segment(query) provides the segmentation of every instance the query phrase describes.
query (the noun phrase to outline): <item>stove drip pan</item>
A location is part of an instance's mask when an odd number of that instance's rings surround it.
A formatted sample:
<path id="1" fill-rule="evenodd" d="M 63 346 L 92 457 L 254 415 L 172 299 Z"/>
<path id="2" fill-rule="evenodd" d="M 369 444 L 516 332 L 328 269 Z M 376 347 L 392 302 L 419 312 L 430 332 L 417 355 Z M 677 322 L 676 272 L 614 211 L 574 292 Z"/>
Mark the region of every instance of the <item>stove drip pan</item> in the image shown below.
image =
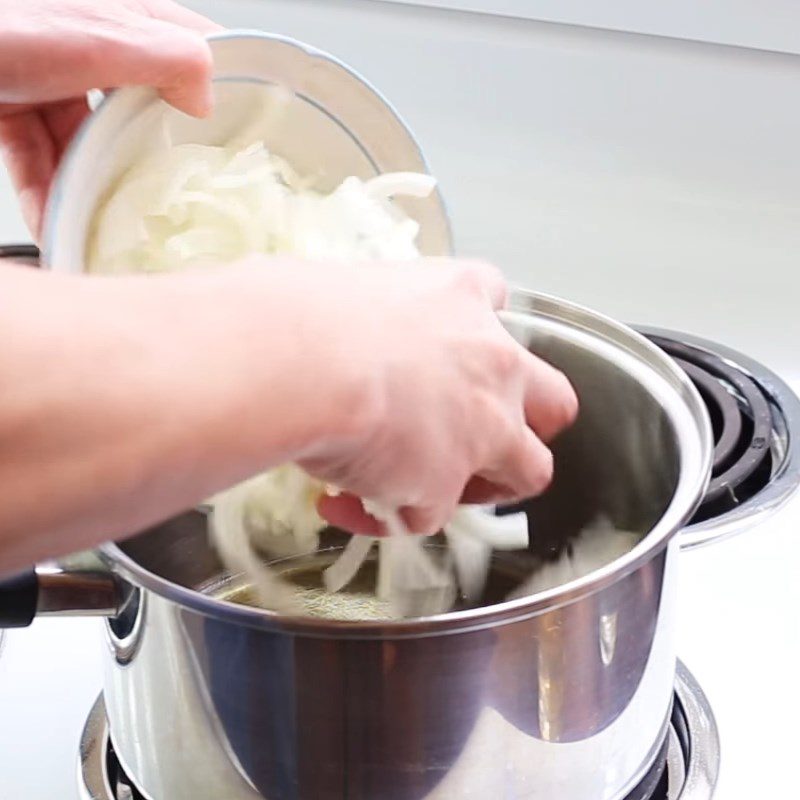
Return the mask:
<path id="1" fill-rule="evenodd" d="M 792 390 L 776 375 L 761 364 L 724 346 L 681 333 L 640 327 L 640 332 L 668 354 L 682 367 L 699 392 L 707 408 L 714 432 L 715 448 L 711 480 L 703 501 L 695 516 L 680 535 L 682 547 L 686 548 L 711 542 L 748 529 L 781 507 L 795 492 L 800 484 L 800 401 Z"/>
<path id="2" fill-rule="evenodd" d="M 622 800 L 712 800 L 718 775 L 720 754 L 716 724 L 708 702 L 700 687 L 683 664 L 678 662 L 671 722 L 661 753 L 638 786 Z M 125 773 L 116 757 L 110 739 L 102 694 L 91 710 L 82 735 L 80 749 L 79 775 L 81 800 L 169 800 L 165 798 L 151 798 L 141 793 Z"/>

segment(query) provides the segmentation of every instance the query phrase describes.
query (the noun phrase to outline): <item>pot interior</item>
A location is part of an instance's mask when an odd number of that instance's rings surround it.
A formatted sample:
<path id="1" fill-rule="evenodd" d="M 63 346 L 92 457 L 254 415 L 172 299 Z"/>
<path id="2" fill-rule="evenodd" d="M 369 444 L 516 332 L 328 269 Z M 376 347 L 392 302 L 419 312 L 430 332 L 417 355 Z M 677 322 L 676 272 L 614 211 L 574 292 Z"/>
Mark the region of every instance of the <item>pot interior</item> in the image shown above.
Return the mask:
<path id="1" fill-rule="evenodd" d="M 614 528 L 634 534 L 633 543 L 647 534 L 663 516 L 676 492 L 681 470 L 681 440 L 662 392 L 671 393 L 674 409 L 675 390 L 665 381 L 650 383 L 641 376 L 656 372 L 646 363 L 648 359 L 663 372 L 673 370 L 666 357 L 646 349 L 633 360 L 630 352 L 608 347 L 608 341 L 567 326 L 557 331 L 550 324 L 537 325 L 532 317 L 529 325 L 511 331 L 528 349 L 559 368 L 570 378 L 580 398 L 579 421 L 553 444 L 556 474 L 551 488 L 541 497 L 528 500 L 510 510 L 524 510 L 528 518 L 530 545 L 527 551 L 496 554 L 487 588 L 477 605 L 489 605 L 504 601 L 509 591 L 538 570 L 579 557 L 584 574 L 605 565 L 620 553 L 605 555 L 605 547 L 591 525 L 604 517 Z M 248 590 L 237 577 L 228 574 L 208 541 L 206 513 L 195 509 L 120 543 L 121 550 L 143 568 L 173 583 L 236 602 L 252 602 Z M 312 556 L 275 565 L 307 594 L 309 612 L 325 617 L 373 619 L 382 615 L 380 604 L 369 596 L 374 580 L 374 564 L 367 564 L 346 598 L 320 603 L 320 573 L 332 560 L 345 541 L 343 533 L 330 529 L 323 534 L 323 550 Z M 696 438 L 703 431 L 699 423 L 692 432 Z M 575 550 L 590 551 L 589 561 Z M 640 346 L 634 333 L 622 332 Z M 435 537 L 428 546 L 441 547 Z"/>

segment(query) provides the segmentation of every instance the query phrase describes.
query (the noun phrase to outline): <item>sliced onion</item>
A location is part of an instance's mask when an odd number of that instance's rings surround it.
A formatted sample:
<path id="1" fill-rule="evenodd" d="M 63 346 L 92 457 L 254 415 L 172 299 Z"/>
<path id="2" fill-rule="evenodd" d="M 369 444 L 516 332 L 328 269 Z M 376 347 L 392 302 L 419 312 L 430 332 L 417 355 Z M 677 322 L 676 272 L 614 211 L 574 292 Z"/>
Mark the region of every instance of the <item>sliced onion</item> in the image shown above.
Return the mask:
<path id="1" fill-rule="evenodd" d="M 428 197 L 436 186 L 436 180 L 431 176 L 426 174 L 405 172 L 407 173 L 388 173 L 369 179 L 365 184 L 366 193 L 374 198 L 388 198 L 396 196 L 409 196 L 421 198 Z"/>
<path id="2" fill-rule="evenodd" d="M 436 182 L 429 176 L 406 173 L 379 176 L 365 183 L 356 177 L 347 178 L 328 196 L 315 191 L 284 160 L 267 151 L 261 141 L 240 147 L 187 144 L 162 147 L 133 166 L 121 179 L 96 214 L 88 250 L 88 269 L 99 272 L 155 271 L 177 269 L 216 260 L 232 260 L 249 253 L 286 253 L 315 258 L 371 259 L 376 258 L 403 260 L 418 257 L 415 241 L 419 227 L 388 199 L 389 195 L 427 196 Z M 196 228 L 204 228 L 202 240 L 193 234 Z"/>
<path id="3" fill-rule="evenodd" d="M 492 549 L 490 545 L 478 538 L 467 535 L 459 535 L 454 533 L 449 526 L 445 526 L 445 533 L 453 560 L 459 587 L 466 601 L 470 603 L 478 602 L 485 587 L 490 567 Z"/>
<path id="4" fill-rule="evenodd" d="M 323 579 L 326 589 L 331 592 L 339 592 L 352 581 L 369 555 L 375 541 L 373 538 L 364 536 L 352 536 L 348 542 L 339 558 L 323 572 Z"/>
<path id="5" fill-rule="evenodd" d="M 616 529 L 608 519 L 600 516 L 585 527 L 571 543 L 571 552 L 566 552 L 555 561 L 543 563 L 524 582 L 508 595 L 508 599 L 515 599 L 540 593 L 586 576 L 608 564 L 631 550 L 642 537 L 638 534 Z"/>
<path id="6" fill-rule="evenodd" d="M 523 512 L 500 516 L 494 515 L 492 507 L 461 506 L 445 530 L 453 535 L 469 536 L 480 540 L 498 550 L 525 550 L 529 544 L 529 536 L 527 515 Z"/>
<path id="7" fill-rule="evenodd" d="M 241 511 L 242 495 L 246 488 L 236 487 L 218 498 L 213 507 L 210 520 L 209 535 L 216 548 L 221 559 L 234 574 L 241 573 L 251 582 L 260 602 L 264 607 L 285 613 L 299 613 L 300 607 L 290 586 L 281 579 L 256 555 Z"/>
<path id="8" fill-rule="evenodd" d="M 492 550 L 509 550 L 526 549 L 529 542 L 527 516 L 521 513 L 499 517 L 493 514 L 491 509 L 465 506 L 458 509 L 444 530 L 453 558 L 459 585 L 462 593 L 468 602 L 477 602 L 483 593 L 490 567 Z"/>

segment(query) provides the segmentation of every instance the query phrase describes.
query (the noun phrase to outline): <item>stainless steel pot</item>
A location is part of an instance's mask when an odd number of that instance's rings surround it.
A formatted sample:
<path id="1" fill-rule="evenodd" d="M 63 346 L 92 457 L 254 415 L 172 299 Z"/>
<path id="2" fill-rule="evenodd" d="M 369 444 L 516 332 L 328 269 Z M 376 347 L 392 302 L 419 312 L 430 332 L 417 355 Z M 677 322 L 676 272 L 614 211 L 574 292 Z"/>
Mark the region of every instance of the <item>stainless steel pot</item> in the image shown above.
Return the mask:
<path id="1" fill-rule="evenodd" d="M 204 513 L 195 510 L 99 552 L 100 561 L 79 571 L 51 572 L 39 583 L 38 608 L 75 610 L 90 588 L 95 612 L 107 614 L 104 694 L 115 751 L 127 772 L 153 800 L 245 799 L 288 800 L 532 800 L 621 800 L 653 762 L 667 727 L 675 675 L 676 533 L 687 522 L 706 488 L 712 451 L 711 430 L 702 401 L 682 371 L 668 357 L 631 330 L 584 309 L 549 297 L 517 292 L 503 321 L 522 343 L 566 372 L 581 397 L 580 421 L 555 444 L 556 477 L 550 492 L 526 504 L 533 536 L 531 552 L 515 554 L 513 563 L 527 565 L 566 545 L 597 513 L 606 513 L 618 527 L 644 536 L 632 552 L 582 579 L 538 595 L 424 619 L 384 622 L 349 622 L 288 618 L 224 601 L 203 591 L 224 579 L 224 569 L 207 543 Z M 57 586 L 77 588 L 53 600 Z"/>

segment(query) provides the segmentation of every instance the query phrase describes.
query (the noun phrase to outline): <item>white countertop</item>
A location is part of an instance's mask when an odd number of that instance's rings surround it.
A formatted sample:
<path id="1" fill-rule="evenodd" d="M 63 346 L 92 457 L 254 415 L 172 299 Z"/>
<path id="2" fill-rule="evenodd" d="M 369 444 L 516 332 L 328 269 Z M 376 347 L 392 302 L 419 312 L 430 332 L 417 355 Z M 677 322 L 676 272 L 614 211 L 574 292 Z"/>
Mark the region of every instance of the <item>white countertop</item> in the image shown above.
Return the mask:
<path id="1" fill-rule="evenodd" d="M 800 58 L 383 3 L 306 0 L 196 0 L 190 5 L 209 11 L 226 24 L 269 29 L 305 39 L 350 61 L 385 91 L 411 123 L 423 143 L 448 198 L 461 252 L 494 258 L 515 282 L 578 300 L 624 320 L 664 326 L 715 339 L 761 360 L 798 388 L 800 208 L 800 157 Z M 765 526 L 683 557 L 679 653 L 710 698 L 721 729 L 723 763 L 717 800 L 788 797 L 796 783 L 796 722 L 800 714 L 800 580 L 800 500 Z M 74 797 L 78 734 L 100 685 L 96 621 L 39 621 L 28 631 L 10 632 L 0 662 L 0 800 L 51 800 Z M 5 180 L 0 173 L 0 243 L 26 238 Z"/>
<path id="2" fill-rule="evenodd" d="M 0 656 L 0 800 L 73 800 L 77 798 L 77 771 L 79 738 L 90 709 L 102 687 L 100 623 L 96 620 L 37 620 L 29 629 L 8 631 Z"/>

